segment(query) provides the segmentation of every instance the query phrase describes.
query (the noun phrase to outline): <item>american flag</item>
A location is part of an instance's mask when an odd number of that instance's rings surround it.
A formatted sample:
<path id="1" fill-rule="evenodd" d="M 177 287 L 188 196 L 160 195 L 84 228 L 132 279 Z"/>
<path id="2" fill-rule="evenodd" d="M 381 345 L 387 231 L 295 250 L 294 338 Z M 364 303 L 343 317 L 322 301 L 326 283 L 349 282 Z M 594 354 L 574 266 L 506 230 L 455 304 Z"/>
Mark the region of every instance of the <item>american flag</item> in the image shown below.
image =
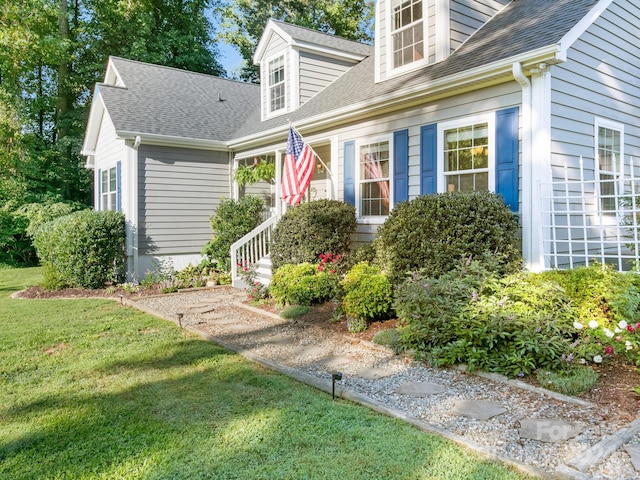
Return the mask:
<path id="1" fill-rule="evenodd" d="M 375 153 L 365 154 L 364 163 L 365 179 L 381 179 L 385 178 L 382 171 L 381 165 Z M 381 180 L 377 182 L 380 189 L 382 200 L 387 205 L 389 204 L 390 194 L 389 184 L 387 180 Z"/>
<path id="2" fill-rule="evenodd" d="M 285 157 L 283 174 L 282 179 L 282 197 L 285 202 L 290 205 L 297 205 L 302 199 L 310 183 L 312 176 L 315 163 L 315 154 L 309 145 L 304 142 L 297 131 L 290 127 Z"/>

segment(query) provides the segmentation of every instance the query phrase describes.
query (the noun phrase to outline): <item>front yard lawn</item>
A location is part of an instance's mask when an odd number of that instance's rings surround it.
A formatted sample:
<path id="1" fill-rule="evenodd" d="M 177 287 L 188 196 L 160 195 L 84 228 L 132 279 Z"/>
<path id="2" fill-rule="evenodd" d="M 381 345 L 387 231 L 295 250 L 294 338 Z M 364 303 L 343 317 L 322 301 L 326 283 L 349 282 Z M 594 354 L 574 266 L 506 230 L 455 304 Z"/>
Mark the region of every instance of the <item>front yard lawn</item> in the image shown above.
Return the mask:
<path id="1" fill-rule="evenodd" d="M 172 324 L 107 300 L 9 300 L 10 293 L 36 280 L 38 269 L 0 269 L 0 479 L 345 479 L 513 479 L 526 477 L 499 465 L 486 462 L 448 442 L 348 402 L 331 400 L 330 396 L 251 363 L 241 357 L 178 329 Z"/>

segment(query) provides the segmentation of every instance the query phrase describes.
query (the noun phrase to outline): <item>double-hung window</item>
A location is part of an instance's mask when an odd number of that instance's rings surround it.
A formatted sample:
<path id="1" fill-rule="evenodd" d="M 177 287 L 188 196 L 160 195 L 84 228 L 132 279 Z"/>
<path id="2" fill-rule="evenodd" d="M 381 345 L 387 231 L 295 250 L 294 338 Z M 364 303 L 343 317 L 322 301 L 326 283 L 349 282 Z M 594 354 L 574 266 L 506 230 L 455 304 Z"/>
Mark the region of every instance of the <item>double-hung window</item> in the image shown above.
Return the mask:
<path id="1" fill-rule="evenodd" d="M 623 139 L 623 126 L 619 124 L 604 120 L 596 119 L 596 162 L 598 171 L 600 203 L 601 210 L 607 212 L 613 212 L 617 211 L 616 184 L 622 178 Z"/>
<path id="2" fill-rule="evenodd" d="M 391 5 L 391 43 L 393 63 L 393 68 L 396 69 L 425 58 L 424 24 L 423 17 L 423 0 L 392 0 Z"/>
<path id="3" fill-rule="evenodd" d="M 115 166 L 114 168 L 106 169 L 101 171 L 101 210 L 117 210 L 117 170 Z"/>
<path id="4" fill-rule="evenodd" d="M 268 62 L 268 77 L 269 113 L 273 113 L 278 111 L 284 109 L 286 105 L 285 100 L 285 93 L 286 89 L 285 80 L 285 75 L 284 56 L 280 56 Z"/>
<path id="5" fill-rule="evenodd" d="M 442 192 L 451 192 L 495 191 L 495 160 L 494 143 L 495 117 L 491 114 L 468 119 L 464 119 L 439 125 L 439 137 L 442 143 L 440 143 L 438 167 L 440 172 L 438 190 Z"/>
<path id="6" fill-rule="evenodd" d="M 360 145 L 359 150 L 358 173 L 358 186 L 359 194 L 358 211 L 359 217 L 380 217 L 389 215 L 390 205 L 390 173 L 391 169 L 390 140 L 380 140 L 382 141 L 368 142 Z"/>

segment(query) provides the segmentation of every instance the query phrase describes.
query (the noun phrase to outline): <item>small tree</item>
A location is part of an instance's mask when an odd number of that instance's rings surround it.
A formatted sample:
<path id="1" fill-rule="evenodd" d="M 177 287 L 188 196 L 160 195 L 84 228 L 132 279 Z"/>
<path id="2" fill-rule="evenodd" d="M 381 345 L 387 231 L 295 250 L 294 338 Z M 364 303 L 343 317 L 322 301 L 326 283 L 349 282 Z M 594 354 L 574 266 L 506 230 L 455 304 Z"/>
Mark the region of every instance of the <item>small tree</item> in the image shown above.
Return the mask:
<path id="1" fill-rule="evenodd" d="M 230 250 L 231 245 L 256 227 L 261 223 L 261 214 L 264 208 L 264 203 L 262 199 L 256 196 L 249 195 L 237 200 L 230 199 L 221 201 L 210 221 L 213 237 L 203 248 L 203 254 L 207 255 L 211 261 L 215 262 L 219 269 L 229 271 L 231 267 Z"/>

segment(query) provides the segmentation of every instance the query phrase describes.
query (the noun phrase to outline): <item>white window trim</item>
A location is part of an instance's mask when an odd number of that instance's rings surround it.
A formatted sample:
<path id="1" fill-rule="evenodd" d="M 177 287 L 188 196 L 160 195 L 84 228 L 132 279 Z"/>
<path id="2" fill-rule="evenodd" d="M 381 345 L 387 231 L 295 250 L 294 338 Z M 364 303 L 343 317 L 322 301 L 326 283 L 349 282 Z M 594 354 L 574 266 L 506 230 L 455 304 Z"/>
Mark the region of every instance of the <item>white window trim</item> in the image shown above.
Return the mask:
<path id="1" fill-rule="evenodd" d="M 438 123 L 437 128 L 437 190 L 440 194 L 446 192 L 445 174 L 444 167 L 444 134 L 446 130 L 484 123 L 488 124 L 488 139 L 489 145 L 488 168 L 488 187 L 490 192 L 495 192 L 495 159 L 496 155 L 495 120 L 495 112 L 483 114 L 465 117 L 445 122 Z"/>
<path id="2" fill-rule="evenodd" d="M 112 164 L 112 165 L 105 167 L 101 169 L 100 188 L 100 203 L 99 203 L 101 211 L 117 211 L 118 193 L 117 168 L 117 164 Z M 116 185 L 114 190 L 110 190 L 107 192 L 104 191 L 104 186 L 102 183 L 102 176 L 106 173 L 108 178 L 107 179 L 107 185 L 111 186 L 110 185 L 111 181 L 110 173 L 113 169 Z M 109 199 L 114 193 L 115 195 L 114 204 L 109 206 L 113 208 L 107 208 L 107 203 L 110 203 Z"/>
<path id="3" fill-rule="evenodd" d="M 389 211 L 391 212 L 394 207 L 393 201 L 394 197 L 394 150 L 393 133 L 383 135 L 361 138 L 355 141 L 355 180 L 354 178 L 356 217 L 359 224 L 382 224 L 387 218 L 387 216 L 363 216 L 360 211 L 361 207 L 360 178 L 361 180 L 360 157 L 360 151 L 362 146 L 374 143 L 388 142 L 389 146 Z"/>
<path id="4" fill-rule="evenodd" d="M 429 51 L 428 34 L 428 2 L 422 0 L 422 5 L 423 19 L 422 17 L 423 27 L 424 59 L 409 63 L 400 67 L 394 68 L 393 63 L 393 27 L 392 2 L 387 0 L 386 16 L 387 20 L 386 25 L 386 48 L 387 78 L 395 77 L 424 66 L 428 64 Z"/>
<path id="5" fill-rule="evenodd" d="M 625 144 L 624 135 L 624 124 L 603 118 L 596 117 L 594 123 L 594 156 L 595 178 L 599 182 L 601 173 L 600 167 L 599 150 L 599 129 L 601 127 L 620 132 L 620 156 L 619 161 L 621 169 L 616 172 L 618 187 L 618 191 L 621 192 L 624 190 L 624 148 Z M 616 214 L 618 209 L 608 211 L 602 210 L 602 203 L 600 183 L 598 183 L 595 192 L 598 203 L 598 209 L 604 214 Z"/>
<path id="6" fill-rule="evenodd" d="M 266 119 L 275 117 L 287 112 L 289 107 L 288 91 L 290 79 L 288 72 L 291 66 L 287 64 L 287 56 L 285 52 L 280 52 L 265 59 L 263 63 L 263 67 L 264 75 L 262 76 L 266 81 L 264 82 L 265 86 L 265 95 L 266 101 L 264 118 Z M 282 58 L 284 71 L 283 81 L 284 85 L 284 107 L 280 109 L 273 111 L 270 110 L 271 106 L 271 87 L 269 83 L 270 77 L 269 64 L 273 61 L 279 58 Z"/>

